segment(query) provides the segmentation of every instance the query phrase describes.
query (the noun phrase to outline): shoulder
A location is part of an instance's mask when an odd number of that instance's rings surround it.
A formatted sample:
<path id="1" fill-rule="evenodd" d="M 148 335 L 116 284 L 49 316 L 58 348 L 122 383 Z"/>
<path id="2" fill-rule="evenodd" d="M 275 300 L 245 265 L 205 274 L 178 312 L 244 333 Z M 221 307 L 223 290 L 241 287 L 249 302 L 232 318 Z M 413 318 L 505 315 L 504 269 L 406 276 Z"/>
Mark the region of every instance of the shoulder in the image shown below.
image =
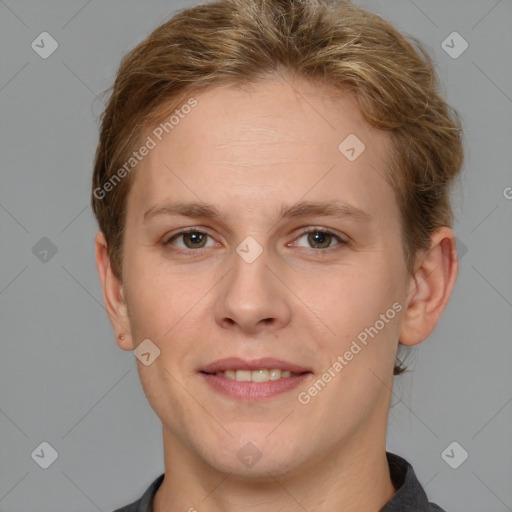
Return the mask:
<path id="1" fill-rule="evenodd" d="M 423 487 L 417 478 L 412 466 L 408 461 L 394 453 L 386 452 L 389 466 L 390 474 L 393 484 L 397 491 L 391 499 L 379 512 L 401 512 L 405 511 L 424 512 L 447 512 L 435 503 L 429 501 Z"/>
<path id="2" fill-rule="evenodd" d="M 428 512 L 447 512 L 443 509 L 438 505 L 432 502 L 429 503 L 430 509 L 430 511 Z"/>
<path id="3" fill-rule="evenodd" d="M 152 506 L 154 497 L 164 478 L 164 472 L 151 482 L 151 483 L 142 496 L 137 500 L 123 507 L 117 509 L 112 512 L 152 512 Z"/>

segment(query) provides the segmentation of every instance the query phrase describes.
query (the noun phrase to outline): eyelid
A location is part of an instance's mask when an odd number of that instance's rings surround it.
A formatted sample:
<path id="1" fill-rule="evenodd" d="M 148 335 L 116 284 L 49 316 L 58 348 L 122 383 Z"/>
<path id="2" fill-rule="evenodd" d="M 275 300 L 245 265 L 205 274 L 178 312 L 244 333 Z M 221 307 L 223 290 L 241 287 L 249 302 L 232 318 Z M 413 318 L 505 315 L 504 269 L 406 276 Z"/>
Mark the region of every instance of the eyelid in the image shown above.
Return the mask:
<path id="1" fill-rule="evenodd" d="M 196 226 L 191 226 L 193 227 L 183 228 L 178 230 L 171 233 L 169 237 L 163 241 L 163 245 L 168 245 L 172 241 L 180 236 L 180 235 L 190 233 L 199 233 L 204 234 L 208 236 L 213 239 L 214 238 L 210 233 L 207 228 L 200 227 Z M 195 249 L 196 252 L 201 249 Z"/>

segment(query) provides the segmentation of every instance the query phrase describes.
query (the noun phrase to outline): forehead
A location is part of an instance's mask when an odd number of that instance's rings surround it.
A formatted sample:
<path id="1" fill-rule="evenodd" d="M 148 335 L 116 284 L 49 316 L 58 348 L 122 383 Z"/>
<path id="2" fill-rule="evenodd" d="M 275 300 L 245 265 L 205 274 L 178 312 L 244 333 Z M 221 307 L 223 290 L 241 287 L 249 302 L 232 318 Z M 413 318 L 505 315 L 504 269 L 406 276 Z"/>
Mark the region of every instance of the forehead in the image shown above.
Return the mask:
<path id="1" fill-rule="evenodd" d="M 138 212 L 172 199 L 185 199 L 241 207 L 253 211 L 268 209 L 271 202 L 276 204 L 293 203 L 301 199 L 325 198 L 340 199 L 355 203 L 375 213 L 389 202 L 394 203 L 394 194 L 385 177 L 390 142 L 388 134 L 372 127 L 364 120 L 354 97 L 346 95 L 333 96 L 316 84 L 274 79 L 250 88 L 233 86 L 215 87 L 192 96 L 197 104 L 192 109 L 184 108 L 171 119 L 172 112 L 162 122 L 147 129 L 141 141 L 153 140 L 154 146 L 137 166 L 129 198 L 129 211 L 134 208 Z"/>

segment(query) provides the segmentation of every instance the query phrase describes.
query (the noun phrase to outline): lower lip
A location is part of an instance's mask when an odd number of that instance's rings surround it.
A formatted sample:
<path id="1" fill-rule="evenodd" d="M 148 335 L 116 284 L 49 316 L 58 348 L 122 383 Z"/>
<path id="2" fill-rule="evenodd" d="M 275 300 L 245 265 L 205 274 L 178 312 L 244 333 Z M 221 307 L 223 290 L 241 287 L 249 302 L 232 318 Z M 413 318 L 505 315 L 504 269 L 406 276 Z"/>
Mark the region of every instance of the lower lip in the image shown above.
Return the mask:
<path id="1" fill-rule="evenodd" d="M 276 396 L 296 388 L 306 380 L 312 374 L 308 373 L 264 382 L 240 381 L 212 374 L 199 373 L 213 389 L 225 395 L 244 401 L 255 401 L 262 400 Z"/>

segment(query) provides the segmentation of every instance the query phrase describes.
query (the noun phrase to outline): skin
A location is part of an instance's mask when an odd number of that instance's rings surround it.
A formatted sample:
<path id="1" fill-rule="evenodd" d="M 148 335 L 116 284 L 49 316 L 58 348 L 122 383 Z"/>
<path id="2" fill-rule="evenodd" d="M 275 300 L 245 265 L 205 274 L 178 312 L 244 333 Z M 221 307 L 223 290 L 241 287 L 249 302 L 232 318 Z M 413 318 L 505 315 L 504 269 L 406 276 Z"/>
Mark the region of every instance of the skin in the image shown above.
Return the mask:
<path id="1" fill-rule="evenodd" d="M 414 274 L 408 274 L 400 234 L 399 210 L 392 187 L 383 179 L 390 135 L 367 125 L 352 97 L 331 98 L 318 85 L 274 76 L 250 90 L 233 87 L 216 87 L 194 95 L 199 104 L 139 164 L 128 200 L 122 282 L 112 274 L 104 235 L 99 231 L 95 240 L 97 265 L 106 306 L 120 349 L 132 350 L 147 337 L 160 349 L 160 355 L 149 367 L 135 359 L 144 392 L 162 423 L 166 478 L 155 496 L 155 512 L 196 509 L 201 512 L 247 510 L 378 511 L 395 493 L 385 456 L 387 420 L 398 339 L 405 345 L 417 345 L 431 334 L 447 303 L 459 271 L 453 231 L 443 226 L 432 235 L 430 251 L 418 254 Z M 261 402 L 242 402 L 212 390 L 197 371 L 200 367 L 229 355 L 248 359 L 271 356 L 312 368 L 313 373 L 301 387 Z M 371 326 L 397 301 L 402 308 L 306 406 L 298 401 L 298 392 L 306 390 L 346 351 L 359 333 Z M 326 201 L 339 199 L 368 213 L 369 220 L 314 215 L 280 220 L 278 208 L 301 200 Z M 222 211 L 220 219 L 159 215 L 144 224 L 143 213 L 155 206 L 177 199 L 212 204 Z M 352 163 L 337 148 L 349 134 L 355 134 L 367 147 Z M 236 248 L 249 235 L 263 248 L 263 253 L 250 264 L 238 255 Z M 249 441 L 261 452 L 261 459 L 250 468 L 240 462 L 237 452 Z M 178 229 L 192 227 L 210 236 L 201 242 L 182 235 L 165 245 Z M 337 238 L 314 239 L 317 230 L 329 231 L 347 243 L 341 244 Z M 299 228 L 310 228 L 313 234 L 300 234 Z"/>

